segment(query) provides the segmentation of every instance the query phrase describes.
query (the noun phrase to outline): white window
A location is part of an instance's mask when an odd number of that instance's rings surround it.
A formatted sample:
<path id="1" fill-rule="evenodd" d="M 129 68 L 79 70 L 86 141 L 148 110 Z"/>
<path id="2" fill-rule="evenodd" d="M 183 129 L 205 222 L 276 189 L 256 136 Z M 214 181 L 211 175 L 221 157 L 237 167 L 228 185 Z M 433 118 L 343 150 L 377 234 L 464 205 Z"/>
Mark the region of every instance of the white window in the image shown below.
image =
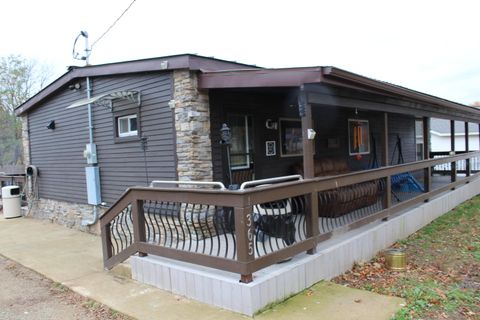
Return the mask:
<path id="1" fill-rule="evenodd" d="M 118 137 L 124 137 L 135 136 L 138 134 L 137 127 L 137 116 L 135 113 L 134 115 L 130 115 L 119 117 L 117 119 L 117 129 Z"/>

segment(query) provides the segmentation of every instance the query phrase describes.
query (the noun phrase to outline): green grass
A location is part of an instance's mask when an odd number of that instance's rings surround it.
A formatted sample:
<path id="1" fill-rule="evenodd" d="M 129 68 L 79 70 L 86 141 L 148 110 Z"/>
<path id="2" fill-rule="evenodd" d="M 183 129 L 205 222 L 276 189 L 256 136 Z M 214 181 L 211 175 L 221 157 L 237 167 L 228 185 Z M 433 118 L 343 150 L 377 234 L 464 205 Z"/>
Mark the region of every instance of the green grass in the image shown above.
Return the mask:
<path id="1" fill-rule="evenodd" d="M 409 237 L 396 243 L 395 247 L 401 247 L 405 249 L 408 264 L 406 272 L 399 272 L 389 271 L 385 266 L 385 258 L 380 254 L 369 262 L 354 266 L 353 270 L 335 279 L 337 283 L 377 293 L 401 297 L 405 299 L 406 304 L 392 319 L 397 320 L 430 319 L 480 320 L 480 197 L 477 196 L 444 215 Z"/>
<path id="2" fill-rule="evenodd" d="M 480 258 L 480 196 L 466 202 L 438 219 L 408 238 L 397 243 L 407 248 L 407 253 L 417 268 L 401 277 L 388 290 L 391 294 L 404 297 L 408 303 L 392 318 L 395 320 L 445 318 L 452 319 L 480 319 Z"/>

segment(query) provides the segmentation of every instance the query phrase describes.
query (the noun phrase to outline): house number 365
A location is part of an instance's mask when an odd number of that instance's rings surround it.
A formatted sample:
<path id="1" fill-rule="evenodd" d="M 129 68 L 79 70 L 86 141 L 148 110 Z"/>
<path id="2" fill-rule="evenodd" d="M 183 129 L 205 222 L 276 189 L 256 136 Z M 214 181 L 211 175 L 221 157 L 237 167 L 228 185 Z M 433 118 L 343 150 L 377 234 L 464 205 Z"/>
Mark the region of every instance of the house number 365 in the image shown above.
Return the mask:
<path id="1" fill-rule="evenodd" d="M 252 215 L 250 214 L 247 215 L 246 223 L 247 229 L 248 247 L 248 255 L 251 256 L 254 254 L 253 240 L 252 223 Z"/>

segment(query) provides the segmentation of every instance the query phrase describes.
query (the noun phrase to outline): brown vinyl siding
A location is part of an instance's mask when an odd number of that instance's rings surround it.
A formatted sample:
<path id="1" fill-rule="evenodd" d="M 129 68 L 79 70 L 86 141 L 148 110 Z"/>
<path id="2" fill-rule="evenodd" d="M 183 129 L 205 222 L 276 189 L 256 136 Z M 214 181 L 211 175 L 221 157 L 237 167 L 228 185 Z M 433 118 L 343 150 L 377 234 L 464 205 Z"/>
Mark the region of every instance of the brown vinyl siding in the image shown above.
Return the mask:
<path id="1" fill-rule="evenodd" d="M 30 135 L 32 150 L 31 162 L 40 169 L 39 181 L 40 197 L 44 198 L 82 203 L 86 203 L 86 189 L 84 168 L 87 164 L 83 156 L 83 150 L 88 142 L 87 108 L 65 109 L 69 104 L 86 97 L 86 84 L 83 78 L 82 89 L 77 92 L 65 89 L 41 107 L 33 110 L 29 115 Z M 172 81 L 170 72 L 162 72 L 91 78 L 92 96 L 119 90 L 136 90 L 141 92 L 142 103 L 140 109 L 138 123 L 139 132 L 147 138 L 147 160 L 149 181 L 156 179 L 176 179 L 174 128 L 171 110 L 167 104 L 172 98 Z M 100 168 L 102 199 L 107 205 L 112 203 L 130 186 L 147 184 L 145 169 L 145 161 L 140 139 L 136 138 L 131 141 L 115 143 L 114 115 L 105 107 L 94 105 L 93 112 L 94 141 L 97 145 L 98 163 Z M 115 110 L 131 110 L 134 114 L 138 109 L 135 105 L 125 100 L 114 100 Z M 46 126 L 50 120 L 55 120 L 57 126 L 55 130 L 47 130 Z"/>
<path id="2" fill-rule="evenodd" d="M 81 108 L 66 110 L 67 106 L 80 99 L 85 98 L 84 90 L 75 91 L 64 89 L 57 95 L 45 102 L 42 107 L 34 110 L 28 114 L 31 157 L 31 163 L 39 168 L 38 182 L 39 186 L 39 197 L 44 198 L 69 201 L 81 203 L 86 203 L 86 188 L 84 167 L 86 162 L 83 156 L 83 150 L 88 140 L 88 121 L 86 108 Z M 54 119 L 56 126 L 55 130 L 49 130 L 45 127 Z M 83 90 L 86 83 L 82 83 Z"/>

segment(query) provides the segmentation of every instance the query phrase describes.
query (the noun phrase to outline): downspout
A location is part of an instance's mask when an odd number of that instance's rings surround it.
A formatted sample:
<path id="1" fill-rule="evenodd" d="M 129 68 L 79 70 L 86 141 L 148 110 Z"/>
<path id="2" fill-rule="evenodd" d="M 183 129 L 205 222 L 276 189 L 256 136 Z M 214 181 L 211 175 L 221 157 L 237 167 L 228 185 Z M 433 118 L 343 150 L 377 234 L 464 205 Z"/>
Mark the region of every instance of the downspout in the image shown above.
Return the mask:
<path id="1" fill-rule="evenodd" d="M 88 113 L 88 120 L 89 140 L 89 144 L 93 144 L 94 143 L 93 134 L 93 126 L 92 107 L 91 103 L 88 103 L 87 107 Z M 83 226 L 91 226 L 98 222 L 99 215 L 98 214 L 98 205 L 93 205 L 93 213 L 92 211 L 93 216 L 92 220 L 83 220 L 82 223 Z M 91 89 L 90 78 L 86 76 L 87 95 L 87 99 L 91 99 Z"/>

